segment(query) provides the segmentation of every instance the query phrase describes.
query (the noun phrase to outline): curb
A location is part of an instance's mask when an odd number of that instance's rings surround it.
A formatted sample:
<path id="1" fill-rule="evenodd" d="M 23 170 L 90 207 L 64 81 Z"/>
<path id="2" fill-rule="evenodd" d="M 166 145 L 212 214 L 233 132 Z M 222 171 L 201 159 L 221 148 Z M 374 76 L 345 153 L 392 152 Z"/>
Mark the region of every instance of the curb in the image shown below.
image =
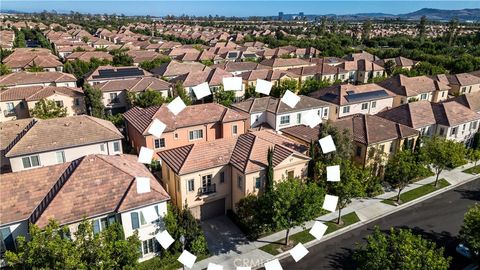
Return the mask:
<path id="1" fill-rule="evenodd" d="M 309 248 L 316 245 L 329 240 L 342 234 L 365 225 L 389 215 L 390 215 L 409 207 L 415 204 L 419 203 L 436 196 L 440 194 L 451 190 L 457 187 L 470 182 L 474 180 L 479 179 L 480 175 L 474 175 L 462 182 L 457 183 L 440 189 L 410 201 L 406 203 L 399 206 L 393 206 L 395 207 L 392 211 L 386 212 L 368 220 L 360 221 L 356 223 L 340 229 L 334 232 L 323 237 L 319 240 L 316 239 L 309 242 L 302 244 L 307 248 Z M 284 259 L 290 256 L 290 254 L 288 250 L 273 257 L 270 261 L 276 259 Z M 251 266 L 251 269 L 258 269 L 264 266 L 262 262 L 262 265 L 257 265 Z"/>

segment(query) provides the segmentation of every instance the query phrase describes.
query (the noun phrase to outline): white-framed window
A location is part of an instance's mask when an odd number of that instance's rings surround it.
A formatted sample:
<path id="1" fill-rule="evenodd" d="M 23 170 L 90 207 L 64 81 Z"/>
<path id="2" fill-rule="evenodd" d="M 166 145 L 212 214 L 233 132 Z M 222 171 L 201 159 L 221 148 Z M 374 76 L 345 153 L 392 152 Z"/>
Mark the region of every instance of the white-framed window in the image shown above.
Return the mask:
<path id="1" fill-rule="evenodd" d="M 280 125 L 285 125 L 290 123 L 290 116 L 288 115 L 284 115 L 286 116 L 281 116 L 280 121 Z"/>
<path id="2" fill-rule="evenodd" d="M 100 149 L 103 153 L 105 150 L 105 146 L 102 142 L 102 144 L 100 144 Z"/>
<path id="3" fill-rule="evenodd" d="M 109 225 L 113 224 L 116 220 L 115 216 L 113 215 L 110 216 L 92 220 L 93 230 L 94 233 L 96 234 L 107 228 Z"/>
<path id="4" fill-rule="evenodd" d="M 187 182 L 188 190 L 189 192 L 193 192 L 195 190 L 194 179 L 189 179 Z"/>
<path id="5" fill-rule="evenodd" d="M 189 132 L 189 140 L 195 140 L 202 139 L 203 137 L 203 130 L 199 129 L 201 130 L 194 130 Z"/>
<path id="6" fill-rule="evenodd" d="M 236 125 L 232 125 L 232 135 L 236 136 L 237 134 L 238 136 L 238 126 Z"/>
<path id="7" fill-rule="evenodd" d="M 477 121 L 475 121 L 471 123 L 471 129 L 475 130 L 477 127 Z"/>
<path id="8" fill-rule="evenodd" d="M 37 155 L 31 155 L 33 156 L 23 157 L 22 159 L 23 167 L 26 168 L 37 167 L 41 165 L 40 162 L 39 156 Z"/>
<path id="9" fill-rule="evenodd" d="M 56 154 L 57 163 L 65 163 L 66 159 L 65 158 L 65 154 L 63 150 L 61 151 L 57 151 Z"/>
<path id="10" fill-rule="evenodd" d="M 368 103 L 362 103 L 361 108 L 363 110 L 367 110 L 368 108 Z"/>
<path id="11" fill-rule="evenodd" d="M 301 113 L 297 113 L 297 124 L 300 124 L 301 122 Z"/>
<path id="12" fill-rule="evenodd" d="M 254 189 L 259 190 L 262 188 L 262 179 L 261 177 L 257 177 L 256 179 L 255 177 L 255 184 Z"/>
<path id="13" fill-rule="evenodd" d="M 114 151 L 115 152 L 119 152 L 120 150 L 120 143 L 119 142 L 115 142 L 113 143 Z"/>
<path id="14" fill-rule="evenodd" d="M 210 186 L 211 186 L 212 182 L 212 174 L 208 174 L 210 175 L 206 175 L 202 176 L 202 185 L 203 187 Z"/>
<path id="15" fill-rule="evenodd" d="M 323 111 L 323 118 L 327 118 L 328 117 L 329 109 L 328 108 L 324 108 Z"/>
<path id="16" fill-rule="evenodd" d="M 343 113 L 349 113 L 350 111 L 350 106 L 344 106 L 343 109 Z"/>
<path id="17" fill-rule="evenodd" d="M 116 93 L 111 93 L 109 94 L 110 98 L 110 103 L 118 103 L 118 94 Z"/>
<path id="18" fill-rule="evenodd" d="M 63 108 L 64 106 L 64 105 L 63 101 L 59 100 L 61 101 L 55 101 L 57 107 Z"/>
<path id="19" fill-rule="evenodd" d="M 134 230 L 139 228 L 142 226 L 147 224 L 147 223 L 143 215 L 142 211 L 134 211 L 130 213 L 131 219 L 132 229 Z M 158 205 L 155 205 L 154 208 L 156 212 L 157 216 L 159 216 L 159 214 Z"/>
<path id="20" fill-rule="evenodd" d="M 456 135 L 457 133 L 457 127 L 455 127 L 451 129 L 451 135 Z"/>
<path id="21" fill-rule="evenodd" d="M 239 175 L 238 177 L 237 175 L 237 187 L 240 189 L 242 189 L 243 185 L 243 177 Z"/>
<path id="22" fill-rule="evenodd" d="M 154 148 L 157 149 L 164 148 L 165 146 L 165 139 L 163 138 L 159 138 L 161 139 L 155 139 L 154 142 Z"/>
<path id="23" fill-rule="evenodd" d="M 426 93 L 422 94 L 421 95 L 420 100 L 426 100 L 428 98 L 428 94 Z"/>
<path id="24" fill-rule="evenodd" d="M 9 113 L 13 113 L 14 111 L 14 107 L 15 107 L 13 102 L 9 102 L 7 103 L 6 104 L 6 111 Z"/>
<path id="25" fill-rule="evenodd" d="M 376 108 L 376 101 L 373 101 L 371 105 L 371 108 Z"/>

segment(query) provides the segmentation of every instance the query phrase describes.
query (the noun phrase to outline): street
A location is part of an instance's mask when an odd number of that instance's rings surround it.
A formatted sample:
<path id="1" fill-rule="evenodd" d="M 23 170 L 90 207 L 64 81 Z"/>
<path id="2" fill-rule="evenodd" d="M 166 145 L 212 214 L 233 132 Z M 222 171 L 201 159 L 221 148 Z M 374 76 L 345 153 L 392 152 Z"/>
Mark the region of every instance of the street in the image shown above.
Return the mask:
<path id="1" fill-rule="evenodd" d="M 374 226 L 378 225 L 383 232 L 391 227 L 411 228 L 416 233 L 421 235 L 436 242 L 438 247 L 445 247 L 447 255 L 453 257 L 451 265 L 451 269 L 461 269 L 469 264 L 467 260 L 456 254 L 455 247 L 459 243 L 456 237 L 463 222 L 463 218 L 464 214 L 469 207 L 480 200 L 480 178 L 473 181 L 429 199 L 423 202 L 400 211 L 380 219 L 309 248 L 309 254 L 307 255 L 297 263 L 290 257 L 281 261 L 282 269 L 356 269 L 351 259 L 351 255 L 357 243 L 364 243 L 364 238 L 371 233 Z"/>

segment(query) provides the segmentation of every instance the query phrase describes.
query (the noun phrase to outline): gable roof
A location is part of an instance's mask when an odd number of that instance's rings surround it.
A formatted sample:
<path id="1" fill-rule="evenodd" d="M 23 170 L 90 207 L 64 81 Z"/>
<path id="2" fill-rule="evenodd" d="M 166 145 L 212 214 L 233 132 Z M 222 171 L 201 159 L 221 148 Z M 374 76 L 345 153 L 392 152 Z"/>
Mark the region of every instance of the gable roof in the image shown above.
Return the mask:
<path id="1" fill-rule="evenodd" d="M 126 66 L 116 67 L 108 65 L 103 66 L 99 66 L 94 70 L 84 75 L 85 80 L 89 81 L 96 80 L 119 80 L 127 78 L 137 78 L 144 77 L 153 76 L 152 74 L 136 66 Z"/>
<path id="2" fill-rule="evenodd" d="M 385 111 L 380 112 L 376 115 L 416 129 L 417 129 L 436 124 L 436 119 L 430 102 L 425 100 L 420 101 L 412 102 L 405 104 L 399 106 Z"/>
<path id="3" fill-rule="evenodd" d="M 152 69 L 151 72 L 156 75 L 168 77 L 172 77 L 181 75 L 196 71 L 205 71 L 210 70 L 210 68 L 202 64 L 197 62 L 187 63 L 181 63 L 177 61 L 173 60 L 169 62 L 162 64 L 160 67 Z"/>
<path id="4" fill-rule="evenodd" d="M 455 101 L 463 105 L 476 112 L 480 112 L 480 92 L 477 92 L 473 93 L 469 93 L 455 97 L 449 100 L 450 101 Z"/>
<path id="5" fill-rule="evenodd" d="M 215 68 L 210 70 L 200 71 L 194 71 L 180 76 L 176 78 L 171 80 L 172 82 L 183 81 L 182 85 L 185 87 L 192 87 L 208 81 L 209 86 L 216 86 L 223 85 L 223 78 L 232 77 L 234 76 L 232 74 L 220 68 Z"/>
<path id="6" fill-rule="evenodd" d="M 77 80 L 74 75 L 66 73 L 60 72 L 16 72 L 6 75 L 0 76 L 0 85 L 11 87 L 25 85 L 30 84 L 51 83 L 74 82 L 76 83 Z"/>
<path id="7" fill-rule="evenodd" d="M 34 101 L 49 97 L 55 94 L 58 94 L 73 97 L 80 97 L 84 96 L 83 90 L 81 88 L 71 87 L 40 86 L 28 86 L 26 87 L 19 87 L 0 90 L 0 101 L 24 100 L 29 101 Z"/>
<path id="8" fill-rule="evenodd" d="M 171 84 L 161 79 L 154 77 L 142 77 L 138 78 L 129 79 L 121 80 L 114 80 L 101 83 L 94 86 L 94 87 L 99 89 L 104 92 L 115 91 L 121 91 L 126 90 L 130 92 L 141 92 L 145 91 L 149 89 L 156 91 L 169 90 L 171 86 Z"/>
<path id="9" fill-rule="evenodd" d="M 480 119 L 480 114 L 479 114 L 460 104 L 456 102 L 445 102 L 441 103 L 431 103 L 437 124 L 448 126 L 454 126 L 473 121 Z"/>
<path id="10" fill-rule="evenodd" d="M 308 96 L 300 95 L 299 94 L 300 100 L 293 109 L 282 102 L 280 98 L 271 97 L 271 96 L 255 98 L 250 98 L 242 102 L 235 103 L 230 106 L 236 109 L 250 114 L 253 113 L 265 112 L 266 111 L 271 112 L 275 114 L 280 114 L 289 112 L 293 112 L 306 110 L 329 106 L 326 102 Z"/>
<path id="11" fill-rule="evenodd" d="M 396 95 L 377 84 L 372 83 L 368 84 L 360 85 L 343 84 L 339 85 L 335 85 L 315 91 L 309 94 L 309 96 L 329 102 L 340 106 L 348 104 L 353 104 L 367 101 L 383 99 L 388 98 L 392 98 Z"/>
<path id="12" fill-rule="evenodd" d="M 427 93 L 435 91 L 443 91 L 450 90 L 450 87 L 444 83 L 434 80 L 426 76 L 408 77 L 402 74 L 398 74 L 377 84 L 393 92 L 398 95 L 409 97 L 412 96 L 416 96 L 423 93 Z"/>

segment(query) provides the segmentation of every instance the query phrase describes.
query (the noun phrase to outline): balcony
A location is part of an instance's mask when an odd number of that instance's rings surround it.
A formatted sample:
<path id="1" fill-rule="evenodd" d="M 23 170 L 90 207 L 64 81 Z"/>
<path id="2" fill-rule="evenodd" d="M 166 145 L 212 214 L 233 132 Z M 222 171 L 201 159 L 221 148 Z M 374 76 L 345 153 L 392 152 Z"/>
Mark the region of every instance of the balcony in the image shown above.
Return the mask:
<path id="1" fill-rule="evenodd" d="M 216 193 L 216 184 L 209 184 L 211 185 L 206 185 L 199 188 L 198 191 L 198 196 L 202 196 L 214 193 Z"/>
<path id="2" fill-rule="evenodd" d="M 16 114 L 16 110 L 14 109 L 10 110 L 4 110 L 3 113 L 5 117 L 15 116 Z"/>

